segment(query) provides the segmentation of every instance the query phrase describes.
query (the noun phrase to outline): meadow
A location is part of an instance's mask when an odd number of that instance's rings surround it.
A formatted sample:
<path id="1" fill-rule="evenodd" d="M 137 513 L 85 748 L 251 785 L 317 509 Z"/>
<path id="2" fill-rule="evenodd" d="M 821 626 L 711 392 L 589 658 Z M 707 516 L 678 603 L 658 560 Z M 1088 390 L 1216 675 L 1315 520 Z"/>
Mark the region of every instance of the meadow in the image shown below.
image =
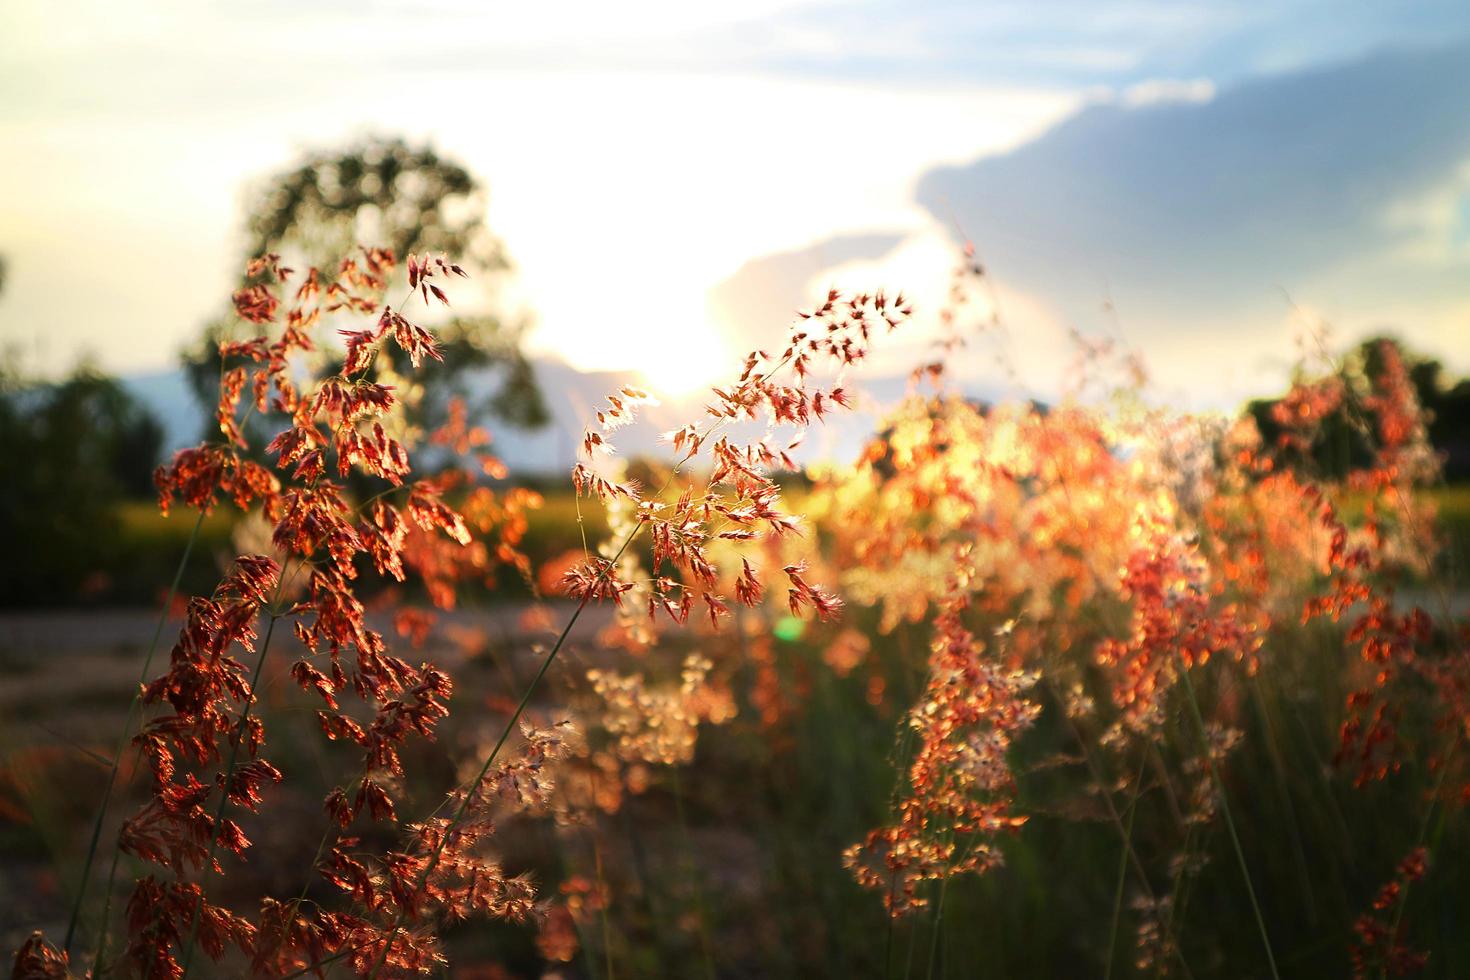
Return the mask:
<path id="1" fill-rule="evenodd" d="M 1386 346 L 1370 367 L 1326 351 L 1302 364 L 1266 435 L 1251 417 L 1190 415 L 1150 402 L 1130 351 L 1082 350 L 1073 399 L 979 405 L 958 395 L 944 367 L 957 348 L 1005 341 L 966 301 L 984 273 L 961 260 L 945 332 L 859 460 L 795 468 L 787 455 L 800 432 L 860 398 L 865 356 L 918 315 L 900 294 L 832 294 L 794 319 L 788 346 L 735 363 L 701 416 L 669 434 L 670 458 L 631 465 L 615 449 L 618 431 L 652 396 L 634 387 L 608 393 L 565 485 L 517 486 L 461 412 L 430 432 L 406 423 L 404 399 L 433 383 L 440 348 L 418 313 L 453 300 L 458 265 L 367 248 L 327 274 L 259 259 L 232 305 L 257 337 L 222 344 L 218 437 L 177 455 L 158 474 L 161 508 L 131 503 L 117 514 L 112 595 L 157 607 L 87 631 L 58 611 L 16 625 L 5 650 L 0 782 L 0 934 L 15 950 L 14 976 L 893 977 L 1261 977 L 1470 975 L 1465 921 L 1470 643 L 1463 570 L 1470 551 L 1470 488 L 1443 485 L 1406 365 Z M 1371 450 L 1342 473 L 1314 465 L 1334 419 Z M 249 420 L 269 423 L 269 445 L 255 444 Z M 452 461 L 415 470 L 418 454 Z"/>

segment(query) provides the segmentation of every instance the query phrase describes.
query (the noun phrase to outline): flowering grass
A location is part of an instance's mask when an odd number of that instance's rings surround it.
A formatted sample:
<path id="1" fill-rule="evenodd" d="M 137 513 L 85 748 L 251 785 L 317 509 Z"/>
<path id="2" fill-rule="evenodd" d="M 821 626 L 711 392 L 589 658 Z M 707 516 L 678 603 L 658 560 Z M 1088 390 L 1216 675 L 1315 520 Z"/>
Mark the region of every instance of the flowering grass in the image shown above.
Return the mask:
<path id="1" fill-rule="evenodd" d="M 982 407 L 958 395 L 945 367 L 960 347 L 1005 341 L 972 300 L 987 285 L 978 264 L 962 262 L 933 354 L 856 463 L 811 468 L 808 489 L 788 494 L 780 478 L 803 431 L 855 401 L 867 352 L 916 315 L 903 296 L 834 293 L 796 317 L 782 349 L 752 352 L 687 424 L 667 434 L 673 457 L 646 486 L 629 479 L 615 441 L 652 395 L 625 386 L 589 417 L 568 497 L 505 487 L 487 435 L 456 411 L 439 431 L 414 432 L 401 402 L 434 381 L 433 315 L 462 273 L 451 261 L 365 249 L 333 271 L 292 271 L 271 255 L 252 266 L 234 306 L 259 337 L 222 344 L 218 439 L 181 453 L 159 472 L 161 501 L 213 529 L 231 507 L 260 542 L 189 603 L 167 659 L 147 673 L 116 750 L 68 745 L 109 775 L 97 806 L 52 844 L 67 897 L 61 931 L 17 937 L 15 976 L 514 976 L 562 972 L 582 976 L 1376 976 L 1470 971 L 1470 945 L 1453 919 L 1467 881 L 1461 808 L 1470 790 L 1470 630 L 1436 500 L 1454 514 L 1463 494 L 1442 489 L 1406 368 L 1387 346 L 1377 373 L 1342 371 L 1327 353 L 1302 367 L 1267 440 L 1252 420 L 1184 415 L 1150 403 L 1132 352 L 1083 346 L 1072 399 Z M 19 828 L 57 802 L 50 754 L 13 751 L 3 772 Z M 1304 463 L 1340 411 L 1374 449 L 1366 465 L 1333 479 Z M 532 600 L 475 627 L 460 607 L 506 586 Z M 413 463 L 425 443 L 454 463 L 423 473 Z M 275 427 L 268 447 L 248 443 L 252 415 Z"/>

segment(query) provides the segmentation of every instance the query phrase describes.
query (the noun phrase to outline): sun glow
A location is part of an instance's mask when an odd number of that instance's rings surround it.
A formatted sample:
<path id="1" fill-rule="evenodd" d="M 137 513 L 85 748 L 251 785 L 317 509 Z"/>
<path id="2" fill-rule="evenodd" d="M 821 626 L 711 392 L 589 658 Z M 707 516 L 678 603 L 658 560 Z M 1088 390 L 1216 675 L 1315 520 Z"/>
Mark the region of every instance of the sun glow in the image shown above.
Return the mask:
<path id="1" fill-rule="evenodd" d="M 676 400 L 698 394 L 729 379 L 725 377 L 732 362 L 732 353 L 717 330 L 705 323 L 682 330 L 671 336 L 669 342 L 650 345 L 640 353 L 637 370 L 647 387 L 659 397 Z"/>

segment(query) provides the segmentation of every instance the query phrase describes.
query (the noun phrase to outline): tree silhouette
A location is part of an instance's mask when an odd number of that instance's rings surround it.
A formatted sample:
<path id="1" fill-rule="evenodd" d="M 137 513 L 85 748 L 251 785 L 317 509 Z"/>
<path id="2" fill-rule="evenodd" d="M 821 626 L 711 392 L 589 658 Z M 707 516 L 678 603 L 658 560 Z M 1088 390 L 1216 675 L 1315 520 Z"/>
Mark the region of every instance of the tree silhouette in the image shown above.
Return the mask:
<path id="1" fill-rule="evenodd" d="M 1452 385 L 1446 378 L 1441 362 L 1409 350 L 1395 337 L 1377 336 L 1363 340 L 1345 361 L 1341 372 L 1345 383 L 1357 375 L 1370 387 L 1383 371 L 1383 344 L 1394 345 L 1403 359 L 1419 401 L 1427 413 L 1427 434 L 1431 445 L 1443 455 L 1444 476 L 1450 483 L 1470 479 L 1470 380 L 1462 379 Z M 1364 467 L 1372 461 L 1373 445 L 1353 415 L 1357 408 L 1344 406 L 1322 420 L 1310 452 L 1291 451 L 1284 454 L 1289 463 L 1335 478 L 1342 478 L 1350 469 Z M 1274 443 L 1281 431 L 1272 414 L 1279 399 L 1254 399 L 1246 408 L 1269 443 Z"/>
<path id="2" fill-rule="evenodd" d="M 16 606 L 74 598 L 90 574 L 109 565 L 118 535 L 117 504 L 130 497 L 152 496 L 152 472 L 164 437 L 161 424 L 116 381 L 85 365 L 67 379 L 50 384 L 28 380 L 11 364 L 0 363 L 0 455 L 17 462 L 0 483 L 0 529 L 15 559 L 0 563 L 0 605 Z"/>
<path id="3" fill-rule="evenodd" d="M 362 244 L 391 247 L 401 260 L 410 253 L 445 253 L 469 272 L 489 312 L 457 315 L 437 328 L 445 361 L 431 390 L 411 386 L 402 391 L 411 424 L 429 429 L 445 419 L 450 398 L 464 399 L 473 422 L 492 417 L 513 425 L 535 428 L 548 419 L 532 368 L 520 349 L 527 323 L 523 318 L 509 319 L 494 312 L 509 267 L 504 248 L 485 223 L 486 189 L 466 168 L 425 146 L 412 146 L 397 138 L 369 137 L 342 148 L 307 154 L 297 165 L 262 182 L 252 194 L 246 213 L 247 247 L 240 266 L 253 257 L 274 251 L 295 267 L 317 266 L 329 281 L 338 260 Z M 221 366 L 216 347 L 222 339 L 243 337 L 242 326 L 228 314 L 208 324 L 199 341 L 182 354 L 196 398 L 212 412 Z M 392 357 L 376 361 L 374 371 L 392 375 Z M 390 285 L 390 297 L 406 289 L 406 285 Z"/>

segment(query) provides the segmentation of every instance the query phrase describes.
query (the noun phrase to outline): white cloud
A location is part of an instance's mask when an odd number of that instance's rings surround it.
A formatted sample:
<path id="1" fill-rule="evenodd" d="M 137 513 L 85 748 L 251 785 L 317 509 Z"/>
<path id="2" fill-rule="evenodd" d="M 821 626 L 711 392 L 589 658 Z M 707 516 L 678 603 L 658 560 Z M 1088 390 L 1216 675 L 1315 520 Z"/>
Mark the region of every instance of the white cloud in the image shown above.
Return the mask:
<path id="1" fill-rule="evenodd" d="M 851 227 L 916 222 L 912 185 L 925 166 L 1016 145 L 1067 111 L 1074 101 L 1065 94 L 965 87 L 877 89 L 776 76 L 614 71 L 461 70 L 396 74 L 391 64 L 368 60 L 345 69 L 304 97 L 288 87 L 234 113 L 185 112 L 189 98 L 209 104 L 216 79 L 202 78 L 192 93 L 169 92 L 181 105 L 144 115 L 126 106 L 139 92 L 102 83 L 116 62 L 101 62 L 86 90 L 96 109 L 39 120 L 0 117 L 0 136 L 10 150 L 0 161 L 0 184 L 27 189 L 0 202 L 13 271 L 0 302 L 0 331 L 8 338 L 45 336 L 41 367 L 62 371 L 80 349 L 91 349 L 113 371 L 162 367 L 227 296 L 238 247 L 242 184 L 286 166 L 299 148 L 328 146 L 366 130 L 406 133 L 462 160 L 490 186 L 490 225 L 505 241 L 521 273 L 519 296 L 540 318 L 530 344 L 582 367 L 632 367 L 691 348 L 706 362 L 724 354 L 717 337 L 690 344 L 691 333 L 708 334 L 705 291 L 748 257 Z"/>
<path id="2" fill-rule="evenodd" d="M 1018 146 L 1086 100 L 1087 84 L 1103 82 L 1121 107 L 1216 101 L 1214 85 L 1176 51 L 1228 38 L 1232 25 L 1270 20 L 1226 5 L 1135 2 L 1113 5 L 1002 2 L 977 8 L 773 0 L 731 6 L 655 0 L 647 4 L 488 5 L 472 0 L 217 5 L 181 0 L 138 6 L 93 0 L 70 6 L 64 19 L 43 4 L 0 4 L 1 77 L 12 96 L 0 104 L 1 249 L 12 265 L 0 311 L 2 338 L 44 344 L 43 366 L 59 371 L 84 347 L 116 371 L 161 366 L 227 294 L 235 263 L 242 182 L 285 166 L 301 147 L 324 147 L 368 129 L 430 139 L 487 180 L 493 227 L 506 241 L 521 270 L 520 297 L 541 316 L 532 344 L 585 366 L 634 367 L 656 349 L 670 371 L 697 332 L 696 360 L 714 360 L 740 340 L 709 335 L 705 292 L 748 259 L 859 228 L 926 229 L 913 197 L 920 172 Z M 1066 236 L 1036 222 L 1043 207 L 1027 202 L 1022 220 L 965 229 L 989 248 L 1041 239 L 1054 266 L 1092 300 L 1106 280 L 1106 261 L 1133 267 L 1155 240 L 1137 208 L 1178 212 L 1151 175 L 1148 195 L 1129 202 L 1124 223 L 1068 252 Z M 1460 242 L 1443 192 L 1389 213 L 1425 249 Z M 1238 165 L 1219 176 L 1224 183 L 1257 179 Z M 1010 70 L 1036 80 L 1022 87 L 1000 83 Z M 1184 187 L 1183 207 L 1209 198 Z M 917 269 L 920 245 L 901 248 Z M 943 221 L 949 202 L 928 201 Z"/>
<path id="3" fill-rule="evenodd" d="M 1165 103 L 1205 103 L 1213 99 L 1216 93 L 1216 86 L 1210 79 L 1151 79 L 1135 83 L 1121 91 L 1120 103 L 1131 107 L 1144 106 Z"/>

